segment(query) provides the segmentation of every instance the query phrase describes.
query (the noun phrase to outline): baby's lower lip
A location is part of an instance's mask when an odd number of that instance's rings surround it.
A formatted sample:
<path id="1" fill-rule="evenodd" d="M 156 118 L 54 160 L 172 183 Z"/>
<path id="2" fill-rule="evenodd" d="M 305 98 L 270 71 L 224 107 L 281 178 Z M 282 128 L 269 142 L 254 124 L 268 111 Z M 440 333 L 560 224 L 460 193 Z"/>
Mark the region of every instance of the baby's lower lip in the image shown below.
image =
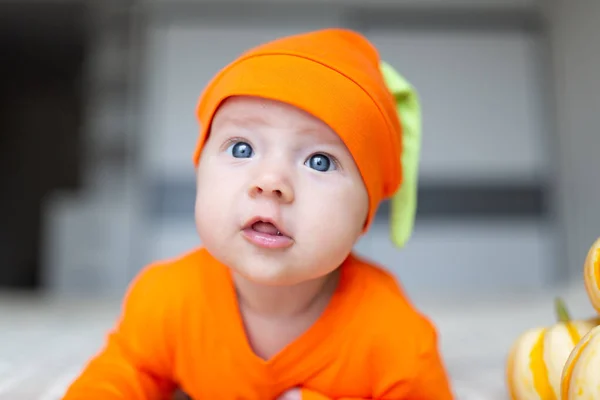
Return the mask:
<path id="1" fill-rule="evenodd" d="M 266 233 L 259 232 L 251 228 L 247 228 L 242 231 L 242 234 L 246 240 L 255 245 L 259 247 L 271 249 L 280 249 L 290 247 L 293 243 L 293 239 L 287 236 L 283 235 L 273 235 Z"/>

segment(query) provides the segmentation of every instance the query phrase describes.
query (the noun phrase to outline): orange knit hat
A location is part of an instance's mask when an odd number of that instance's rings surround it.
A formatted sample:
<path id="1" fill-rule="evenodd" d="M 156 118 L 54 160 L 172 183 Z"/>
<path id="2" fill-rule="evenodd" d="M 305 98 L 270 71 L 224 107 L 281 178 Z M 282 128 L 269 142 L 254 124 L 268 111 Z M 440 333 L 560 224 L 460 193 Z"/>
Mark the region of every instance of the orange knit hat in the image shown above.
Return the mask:
<path id="1" fill-rule="evenodd" d="M 295 106 L 319 118 L 331 127 L 341 138 L 353 156 L 368 192 L 370 204 L 365 229 L 369 226 L 381 201 L 394 195 L 400 186 L 402 179 L 402 134 L 396 101 L 385 82 L 380 67 L 381 62 L 377 50 L 368 40 L 358 33 L 344 29 L 326 29 L 281 38 L 250 49 L 220 71 L 209 83 L 201 97 L 197 110 L 201 130 L 193 161 L 197 164 L 215 112 L 226 98 L 236 95 L 249 95 L 281 101 Z"/>

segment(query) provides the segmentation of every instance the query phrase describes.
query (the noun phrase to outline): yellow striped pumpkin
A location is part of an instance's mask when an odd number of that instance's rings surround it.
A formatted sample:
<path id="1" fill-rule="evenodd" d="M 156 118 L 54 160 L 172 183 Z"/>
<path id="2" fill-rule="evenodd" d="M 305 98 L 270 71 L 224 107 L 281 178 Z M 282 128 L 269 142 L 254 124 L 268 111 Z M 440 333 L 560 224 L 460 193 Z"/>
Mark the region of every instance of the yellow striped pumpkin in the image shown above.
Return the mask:
<path id="1" fill-rule="evenodd" d="M 570 355 L 565 365 L 562 376 L 561 389 L 561 400 L 567 400 L 600 399 L 600 327 L 595 327 L 587 333 L 573 350 Z"/>
<path id="2" fill-rule="evenodd" d="M 584 282 L 587 293 L 592 305 L 599 314 L 600 312 L 600 238 L 598 238 L 592 245 L 585 260 L 584 267 Z"/>
<path id="3" fill-rule="evenodd" d="M 512 400 L 560 400 L 561 377 L 564 366 L 572 350 L 585 334 L 600 323 L 597 319 L 583 320 L 571 320 L 562 301 L 558 298 L 556 305 L 559 322 L 551 326 L 534 328 L 527 331 L 518 337 L 511 348 L 506 367 L 506 376 L 509 392 Z"/>

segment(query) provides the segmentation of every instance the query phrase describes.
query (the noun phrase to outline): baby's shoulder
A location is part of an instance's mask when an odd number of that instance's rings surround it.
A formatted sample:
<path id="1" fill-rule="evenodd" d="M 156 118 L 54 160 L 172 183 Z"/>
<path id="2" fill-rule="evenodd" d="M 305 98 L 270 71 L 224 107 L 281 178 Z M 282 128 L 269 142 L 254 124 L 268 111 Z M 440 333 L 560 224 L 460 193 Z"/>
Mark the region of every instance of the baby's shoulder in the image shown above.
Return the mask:
<path id="1" fill-rule="evenodd" d="M 375 349 L 380 348 L 384 351 L 395 349 L 407 356 L 407 349 L 419 349 L 421 340 L 430 340 L 437 336 L 436 328 L 430 319 L 425 315 L 413 304 L 396 277 L 388 271 L 375 263 L 355 257 L 358 282 L 362 282 L 363 290 L 359 307 L 359 312 L 364 334 L 368 335 Z"/>
<path id="2" fill-rule="evenodd" d="M 128 297 L 134 296 L 138 294 L 145 297 L 152 297 L 156 294 L 158 298 L 169 298 L 174 299 L 188 292 L 197 292 L 198 290 L 208 278 L 211 263 L 211 259 L 205 249 L 201 248 L 197 248 L 172 258 L 155 261 L 143 267 L 130 284 L 128 293 Z"/>
<path id="3" fill-rule="evenodd" d="M 207 264 L 211 263 L 211 258 L 207 251 L 203 248 L 199 247 L 172 258 L 164 259 L 155 261 L 143 267 L 134 280 L 141 281 L 145 281 L 165 284 L 176 281 L 195 279 L 201 278 Z"/>
<path id="4" fill-rule="evenodd" d="M 354 326 L 349 330 L 352 334 L 352 344 L 362 345 L 364 352 L 354 351 L 351 356 L 358 358 L 358 361 L 367 359 L 371 373 L 374 398 L 404 398 L 451 399 L 450 391 L 438 341 L 438 334 L 434 323 L 416 307 L 412 304 L 394 276 L 382 268 L 372 263 L 361 261 L 355 269 L 356 286 L 362 294 L 356 308 L 358 317 L 354 319 Z M 347 346 L 354 349 L 360 346 Z"/>

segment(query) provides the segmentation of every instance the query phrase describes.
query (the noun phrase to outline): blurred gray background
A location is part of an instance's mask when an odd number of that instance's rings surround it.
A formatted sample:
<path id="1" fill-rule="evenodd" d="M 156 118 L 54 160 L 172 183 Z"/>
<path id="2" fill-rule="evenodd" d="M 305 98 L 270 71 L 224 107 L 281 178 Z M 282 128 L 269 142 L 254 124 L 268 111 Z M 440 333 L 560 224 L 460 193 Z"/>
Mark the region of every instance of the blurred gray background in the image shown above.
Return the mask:
<path id="1" fill-rule="evenodd" d="M 247 48 L 282 35 L 331 26 L 352 28 L 364 33 L 380 50 L 382 56 L 411 80 L 422 97 L 424 120 L 418 214 L 414 236 L 405 249 L 394 249 L 388 239 L 387 204 L 382 205 L 372 230 L 357 244 L 357 251 L 383 264 L 399 277 L 412 299 L 434 321 L 440 333 L 440 344 L 458 399 L 507 399 L 504 369 L 509 346 L 524 329 L 553 323 L 552 296 L 564 295 L 575 317 L 594 315 L 582 284 L 582 264 L 589 246 L 600 234 L 600 4 L 597 0 L 270 0 L 0 1 L 0 290 L 0 398 L 19 400 L 57 400 L 92 355 L 96 353 L 116 319 L 122 295 L 132 278 L 149 262 L 175 256 L 199 245 L 193 221 L 194 175 L 191 159 L 198 132 L 194 109 L 203 88 L 213 74 Z"/>
<path id="2" fill-rule="evenodd" d="M 581 280 L 581 267 L 588 247 L 600 233 L 600 78 L 600 2 L 591 0 L 555 1 L 513 0 L 408 0 L 136 1 L 23 1 L 0 1 L 1 94 L 0 121 L 0 184 L 2 189 L 0 235 L 0 286 L 7 290 L 36 290 L 59 295 L 120 296 L 132 277 L 149 261 L 175 256 L 199 244 L 193 222 L 194 173 L 191 158 L 198 131 L 194 111 L 199 95 L 212 74 L 247 48 L 281 35 L 332 26 L 356 28 L 374 42 L 383 57 L 409 78 L 421 94 L 424 116 L 419 212 L 414 236 L 406 249 L 394 249 L 388 240 L 387 205 L 382 205 L 374 229 L 357 245 L 357 251 L 379 261 L 399 276 L 409 293 L 499 293 L 543 290 Z"/>

